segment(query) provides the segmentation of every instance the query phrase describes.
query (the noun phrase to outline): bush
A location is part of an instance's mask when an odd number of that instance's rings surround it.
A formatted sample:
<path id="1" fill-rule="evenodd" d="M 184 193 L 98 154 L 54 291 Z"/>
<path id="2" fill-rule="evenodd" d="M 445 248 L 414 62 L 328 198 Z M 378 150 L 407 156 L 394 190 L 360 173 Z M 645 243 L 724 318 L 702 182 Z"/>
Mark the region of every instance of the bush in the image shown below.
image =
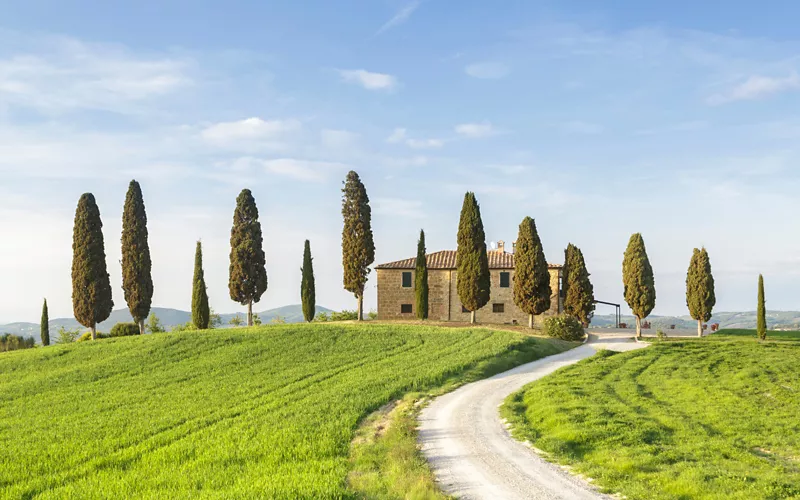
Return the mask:
<path id="1" fill-rule="evenodd" d="M 81 334 L 79 328 L 71 330 L 67 330 L 63 325 L 58 328 L 58 337 L 56 341 L 57 344 L 65 344 L 70 343 L 76 341 Z"/>
<path id="2" fill-rule="evenodd" d="M 0 335 L 0 352 L 12 351 L 15 350 L 33 348 L 35 345 L 35 339 L 32 337 L 25 337 L 7 333 Z"/>
<path id="3" fill-rule="evenodd" d="M 316 322 L 328 322 L 329 320 L 329 315 L 325 312 L 321 312 L 317 313 L 313 321 Z"/>
<path id="4" fill-rule="evenodd" d="M 110 333 L 111 337 L 119 337 L 128 336 L 139 335 L 139 326 L 134 323 L 118 323 L 113 326 Z"/>
<path id="5" fill-rule="evenodd" d="M 657 337 L 659 341 L 663 341 L 666 340 L 667 336 L 661 329 L 658 329 L 657 333 Z"/>
<path id="6" fill-rule="evenodd" d="M 546 318 L 543 325 L 543 331 L 547 336 L 569 341 L 576 341 L 583 340 L 585 334 L 581 323 L 574 317 L 566 315 L 559 315 Z"/>
<path id="7" fill-rule="evenodd" d="M 188 323 L 182 324 L 172 326 L 171 331 L 172 332 L 183 332 L 196 330 L 195 326 L 194 325 L 190 320 Z"/>
<path id="8" fill-rule="evenodd" d="M 331 312 L 330 317 L 330 321 L 349 321 L 358 319 L 357 311 L 353 310 L 344 310 L 340 312 Z"/>
<path id="9" fill-rule="evenodd" d="M 89 341 L 91 340 L 91 331 L 87 331 L 79 337 L 78 337 L 76 341 L 78 342 Z M 96 332 L 96 339 L 101 339 L 111 337 L 109 336 L 111 335 L 100 332 Z"/>

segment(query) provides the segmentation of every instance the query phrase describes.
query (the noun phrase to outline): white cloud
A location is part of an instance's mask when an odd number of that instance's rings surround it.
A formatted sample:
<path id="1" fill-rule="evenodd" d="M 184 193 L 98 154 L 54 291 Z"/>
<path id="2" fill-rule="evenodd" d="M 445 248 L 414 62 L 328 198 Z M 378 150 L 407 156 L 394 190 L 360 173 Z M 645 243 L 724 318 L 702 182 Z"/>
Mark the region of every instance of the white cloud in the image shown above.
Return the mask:
<path id="1" fill-rule="evenodd" d="M 594 135 L 602 133 L 604 129 L 601 125 L 593 123 L 578 120 L 575 120 L 564 123 L 561 128 L 564 132 L 576 134 Z"/>
<path id="2" fill-rule="evenodd" d="M 378 198 L 374 200 L 375 206 L 375 211 L 377 214 L 417 219 L 426 217 L 423 209 L 423 205 L 421 201 L 395 198 Z"/>
<path id="3" fill-rule="evenodd" d="M 338 70 L 343 81 L 360 85 L 368 90 L 391 90 L 395 88 L 397 84 L 397 80 L 395 76 L 387 74 L 371 72 L 362 69 L 356 70 Z"/>
<path id="4" fill-rule="evenodd" d="M 162 55 L 151 57 L 135 55 L 120 46 L 86 43 L 69 37 L 51 37 L 43 39 L 25 39 L 20 44 L 24 51 L 0 60 L 0 104 L 23 106 L 50 113 L 60 113 L 76 109 L 89 109 L 128 113 L 138 112 L 142 103 L 166 95 L 193 84 L 195 79 L 190 75 L 193 65 L 191 60 Z"/>
<path id="5" fill-rule="evenodd" d="M 472 138 L 483 138 L 495 135 L 498 133 L 489 122 L 484 122 L 482 123 L 468 123 L 460 124 L 455 127 L 455 132 L 465 137 Z"/>
<path id="6" fill-rule="evenodd" d="M 300 122 L 296 120 L 274 120 L 266 121 L 257 117 L 252 117 L 243 120 L 231 122 L 223 122 L 217 123 L 206 128 L 201 132 L 203 138 L 212 142 L 221 144 L 225 144 L 241 140 L 264 140 L 273 139 L 287 132 L 300 129 Z"/>
<path id="7" fill-rule="evenodd" d="M 415 0 L 404 6 L 400 11 L 399 11 L 376 32 L 376 36 L 381 34 L 407 21 L 414 12 L 421 4 L 421 0 Z"/>
<path id="8" fill-rule="evenodd" d="M 429 149 L 440 148 L 444 145 L 444 141 L 440 139 L 407 139 L 406 143 L 410 148 L 415 149 Z"/>
<path id="9" fill-rule="evenodd" d="M 486 62 L 474 63 L 466 66 L 464 70 L 466 74 L 475 78 L 484 79 L 499 79 L 503 78 L 509 74 L 509 67 L 503 63 L 494 61 L 488 61 Z"/>
<path id="10" fill-rule="evenodd" d="M 406 132 L 407 132 L 405 128 L 395 128 L 391 135 L 386 139 L 387 142 L 392 143 L 396 143 L 403 142 L 406 137 Z"/>
<path id="11" fill-rule="evenodd" d="M 344 130 L 323 129 L 320 133 L 322 144 L 326 147 L 333 149 L 351 148 L 358 142 L 359 134 Z"/>
<path id="12" fill-rule="evenodd" d="M 321 182 L 327 179 L 330 173 L 349 169 L 347 165 L 341 163 L 283 158 L 267 160 L 250 157 L 242 157 L 229 164 L 229 168 L 239 173 L 249 173 L 256 169 L 262 169 L 266 172 L 306 182 Z"/>
<path id="13" fill-rule="evenodd" d="M 786 77 L 767 77 L 758 75 L 750 76 L 747 80 L 731 89 L 727 92 L 713 95 L 708 98 L 708 103 L 714 105 L 741 100 L 751 100 L 765 97 L 785 91 L 800 89 L 800 75 L 793 73 Z"/>

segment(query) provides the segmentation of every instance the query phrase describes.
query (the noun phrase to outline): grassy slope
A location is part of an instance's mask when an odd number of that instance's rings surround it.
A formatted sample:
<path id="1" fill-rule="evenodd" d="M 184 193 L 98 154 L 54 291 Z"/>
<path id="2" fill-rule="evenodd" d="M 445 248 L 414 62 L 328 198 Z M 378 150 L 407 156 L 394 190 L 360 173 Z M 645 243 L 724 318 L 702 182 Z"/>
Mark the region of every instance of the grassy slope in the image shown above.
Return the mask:
<path id="1" fill-rule="evenodd" d="M 757 338 L 757 334 L 756 330 L 746 329 L 723 329 L 718 332 L 712 334 L 711 338 L 721 338 L 728 337 L 745 338 L 749 337 L 754 339 Z M 800 331 L 767 331 L 767 340 L 796 340 L 800 341 Z"/>
<path id="2" fill-rule="evenodd" d="M 572 466 L 608 490 L 621 493 L 629 498 L 704 498 L 727 499 L 786 498 L 800 497 L 800 372 L 800 347 L 789 342 L 717 341 L 705 339 L 698 341 L 658 343 L 645 350 L 616 354 L 606 351 L 535 383 L 509 398 L 502 411 L 515 427 L 515 433 L 550 455 L 553 460 Z"/>
<path id="3" fill-rule="evenodd" d="M 276 498 L 355 496 L 346 486 L 350 442 L 361 418 L 405 392 L 437 387 L 484 360 L 519 356 L 518 348 L 532 343 L 520 334 L 501 331 L 370 325 L 288 325 L 258 328 L 124 338 L 0 354 L 0 496 L 49 498 L 80 497 L 221 498 L 266 496 Z"/>

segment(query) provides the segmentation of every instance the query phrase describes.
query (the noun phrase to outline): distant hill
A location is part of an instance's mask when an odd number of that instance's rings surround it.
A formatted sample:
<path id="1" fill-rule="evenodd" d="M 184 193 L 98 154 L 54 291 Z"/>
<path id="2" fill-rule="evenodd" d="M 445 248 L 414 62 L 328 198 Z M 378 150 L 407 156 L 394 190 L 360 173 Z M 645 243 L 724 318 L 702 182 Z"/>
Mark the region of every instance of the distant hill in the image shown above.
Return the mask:
<path id="1" fill-rule="evenodd" d="M 268 323 L 280 316 L 287 323 L 297 323 L 303 321 L 302 307 L 299 303 L 268 310 L 258 313 L 263 323 Z M 154 308 L 150 311 L 161 320 L 162 325 L 169 329 L 177 325 L 185 324 L 191 320 L 191 312 L 167 308 Z M 18 322 L 4 325 L 0 325 L 0 334 L 7 333 L 35 338 L 40 343 L 40 327 L 39 323 Z M 131 322 L 132 318 L 127 308 L 113 311 L 106 321 L 98 325 L 98 331 L 107 332 L 118 322 Z M 59 318 L 50 321 L 51 340 L 57 337 L 57 330 L 62 326 L 67 329 L 79 328 L 84 329 L 74 318 Z M 237 313 L 219 314 L 224 325 L 228 325 L 230 321 Z M 316 309 L 318 315 L 321 312 L 331 313 L 330 309 L 318 305 Z M 245 317 L 247 313 L 238 313 L 241 317 Z"/>
<path id="2" fill-rule="evenodd" d="M 752 329 L 756 328 L 756 311 L 749 312 L 725 312 L 715 313 L 708 324 L 720 323 L 720 328 L 729 328 Z M 800 330 L 800 311 L 767 311 L 767 323 L 769 329 L 787 329 Z M 647 318 L 653 328 L 667 328 L 674 324 L 677 329 L 696 329 L 697 324 L 689 315 L 679 316 L 653 316 Z M 591 325 L 595 327 L 614 327 L 614 315 L 595 315 L 592 320 Z M 622 315 L 622 322 L 631 325 L 635 324 L 634 316 Z"/>

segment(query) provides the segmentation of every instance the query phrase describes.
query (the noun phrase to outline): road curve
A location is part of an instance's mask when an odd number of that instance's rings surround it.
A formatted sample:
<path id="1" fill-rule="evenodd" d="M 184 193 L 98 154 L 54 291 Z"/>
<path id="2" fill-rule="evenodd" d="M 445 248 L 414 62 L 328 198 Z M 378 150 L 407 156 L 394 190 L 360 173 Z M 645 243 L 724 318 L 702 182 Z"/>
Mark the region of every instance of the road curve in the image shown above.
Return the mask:
<path id="1" fill-rule="evenodd" d="M 629 350 L 645 346 L 634 342 L 624 335 L 592 335 L 588 343 L 566 352 L 541 359 L 487 379 L 471 383 L 438 398 L 422 411 L 419 421 L 419 441 L 424 455 L 428 461 L 442 490 L 458 498 L 471 499 L 586 499 L 611 498 L 600 494 L 586 482 L 543 460 L 523 444 L 511 437 L 500 418 L 498 408 L 507 396 L 517 391 L 527 384 L 559 369 L 593 355 L 597 349 Z"/>

